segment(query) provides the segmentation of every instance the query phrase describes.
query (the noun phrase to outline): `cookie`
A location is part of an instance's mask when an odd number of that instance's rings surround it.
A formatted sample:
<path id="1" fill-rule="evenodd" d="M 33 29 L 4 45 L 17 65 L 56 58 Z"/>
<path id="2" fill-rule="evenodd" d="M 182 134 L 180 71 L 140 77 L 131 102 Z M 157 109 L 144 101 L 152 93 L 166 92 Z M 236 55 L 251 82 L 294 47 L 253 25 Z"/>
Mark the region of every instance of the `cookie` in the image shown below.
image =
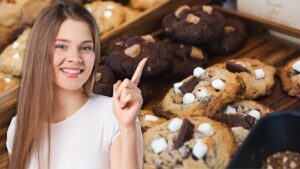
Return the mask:
<path id="1" fill-rule="evenodd" d="M 132 9 L 128 7 L 124 6 L 123 8 L 124 12 L 125 10 L 126 16 L 125 22 L 128 22 L 133 20 L 138 17 L 141 13 L 140 11 Z"/>
<path id="2" fill-rule="evenodd" d="M 143 105 L 146 105 L 148 102 L 149 101 L 153 98 L 155 91 L 154 91 L 152 82 L 151 82 L 147 80 L 144 80 L 140 82 L 138 86 L 141 91 L 142 96 L 143 100 Z"/>
<path id="3" fill-rule="evenodd" d="M 299 97 L 298 98 L 300 99 L 300 57 L 298 57 L 288 62 L 286 65 L 279 69 L 279 75 L 283 86 L 283 90 L 289 94 L 287 95 Z"/>
<path id="4" fill-rule="evenodd" d="M 168 119 L 172 117 L 180 117 L 205 116 L 212 117 L 216 111 L 225 105 L 229 104 L 237 99 L 237 95 L 240 89 L 240 79 L 238 79 L 237 75 L 228 71 L 228 70 L 221 68 L 210 67 L 204 70 L 203 68 L 197 66 L 194 70 L 192 75 L 180 82 L 174 84 L 173 88 L 170 89 L 163 99 L 158 105 L 154 106 L 153 110 L 156 115 L 164 117 Z"/>
<path id="5" fill-rule="evenodd" d="M 113 86 L 115 82 L 115 77 L 113 73 L 108 66 L 104 65 L 100 65 L 96 73 L 93 90 L 94 93 L 103 95 L 112 97 L 113 92 Z"/>
<path id="6" fill-rule="evenodd" d="M 97 22 L 100 34 L 106 33 L 107 32 L 117 27 L 123 23 L 124 23 L 126 18 L 126 14 L 124 10 L 122 5 L 118 3 L 107 1 L 97 1 L 87 4 L 84 5 L 86 9 L 90 12 L 96 21 Z"/>
<path id="7" fill-rule="evenodd" d="M 28 38 L 31 30 L 29 27 L 28 29 L 24 30 L 24 32 L 20 35 L 18 39 L 10 45 L 5 48 L 4 50 L 0 55 L 0 71 L 2 71 L 4 73 L 11 74 L 17 76 L 21 76 L 22 72 L 24 58 L 25 54 L 26 44 Z"/>
<path id="8" fill-rule="evenodd" d="M 189 75 L 193 73 L 193 70 L 197 67 L 206 67 L 208 61 L 208 57 L 206 52 L 200 48 L 199 48 L 195 46 L 191 46 L 185 45 L 181 43 L 171 43 L 171 42 L 167 40 L 163 41 L 166 43 L 168 51 L 169 51 L 169 57 L 168 57 L 171 63 L 171 65 L 170 69 L 166 72 L 166 76 L 164 76 L 168 79 L 174 79 L 176 80 L 185 78 Z"/>
<path id="9" fill-rule="evenodd" d="M 238 101 L 228 105 L 216 113 L 213 118 L 218 121 L 222 122 L 228 125 L 231 129 L 235 137 L 237 143 L 240 144 L 244 141 L 248 134 L 250 130 L 256 123 L 259 119 L 268 114 L 272 112 L 270 108 L 259 103 L 251 100 L 245 100 L 241 101 Z"/>
<path id="10" fill-rule="evenodd" d="M 241 80 L 242 78 L 242 88 L 239 92 L 239 98 L 242 99 L 254 99 L 261 96 L 265 96 L 271 94 L 275 81 L 276 68 L 270 65 L 264 63 L 258 60 L 259 59 L 241 58 L 243 59 L 230 60 L 223 64 L 217 64 L 212 66 L 215 67 L 220 67 L 225 68 L 229 71 L 233 73 L 236 73 Z"/>
<path id="11" fill-rule="evenodd" d="M 152 111 L 146 110 L 141 110 L 140 114 L 139 115 L 139 119 L 142 125 L 142 131 L 144 132 L 148 130 L 148 129 L 156 126 L 165 122 L 166 121 L 165 119 L 154 115 Z"/>
<path id="12" fill-rule="evenodd" d="M 20 79 L 8 74 L 3 74 L 5 73 L 0 72 L 0 94 L 5 91 L 9 89 L 14 87 L 15 86 L 20 84 Z"/>
<path id="13" fill-rule="evenodd" d="M 153 7 L 168 1 L 169 0 L 130 0 L 130 6 L 135 9 L 141 10 L 145 10 Z"/>
<path id="14" fill-rule="evenodd" d="M 222 14 L 214 10 L 211 6 L 206 6 L 208 5 L 190 7 L 186 5 L 180 7 L 174 12 L 169 14 L 163 18 L 163 26 L 165 34 L 172 39 L 177 41 L 182 42 L 193 45 L 200 45 L 206 43 L 212 42 L 216 40 L 222 36 L 224 28 L 225 23 L 225 19 Z"/>
<path id="15" fill-rule="evenodd" d="M 286 151 L 284 152 L 278 152 L 267 157 L 263 164 L 263 169 L 295 169 L 300 168 L 300 153 L 294 152 Z"/>
<path id="16" fill-rule="evenodd" d="M 168 57 L 166 48 L 165 44 L 154 38 L 150 35 L 141 36 L 133 35 L 125 35 L 119 38 L 118 38 L 111 43 L 106 51 L 104 56 L 104 60 L 105 64 L 109 66 L 118 78 L 131 78 L 139 62 L 144 58 L 148 58 L 148 60 L 143 71 L 143 78 L 157 77 L 162 73 L 169 68 L 170 64 L 167 57 Z"/>
<path id="17" fill-rule="evenodd" d="M 223 30 L 223 35 L 217 40 L 205 45 L 208 52 L 218 54 L 227 54 L 232 53 L 236 51 L 242 47 L 245 43 L 247 32 L 244 23 L 237 19 L 227 19 L 225 23 L 225 26 Z"/>
<path id="18" fill-rule="evenodd" d="M 220 169 L 225 168 L 236 148 L 234 141 L 234 138 L 228 127 L 208 118 L 202 117 L 196 117 L 192 118 L 184 119 L 175 118 L 155 127 L 148 129 L 144 134 L 144 169 L 157 168 L 176 168 L 181 169 L 185 168 L 194 169 Z"/>

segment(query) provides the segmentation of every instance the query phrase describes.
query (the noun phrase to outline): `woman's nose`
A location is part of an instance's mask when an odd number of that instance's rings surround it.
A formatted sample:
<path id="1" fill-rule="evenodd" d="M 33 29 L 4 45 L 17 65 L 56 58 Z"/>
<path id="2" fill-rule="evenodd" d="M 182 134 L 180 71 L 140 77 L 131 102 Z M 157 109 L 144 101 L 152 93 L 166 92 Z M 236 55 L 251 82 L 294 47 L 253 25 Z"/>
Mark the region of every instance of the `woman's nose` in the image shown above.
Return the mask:
<path id="1" fill-rule="evenodd" d="M 76 48 L 71 48 L 73 49 L 70 49 L 67 56 L 67 60 L 68 62 L 81 63 L 83 62 L 83 59 L 82 59 L 80 51 Z"/>

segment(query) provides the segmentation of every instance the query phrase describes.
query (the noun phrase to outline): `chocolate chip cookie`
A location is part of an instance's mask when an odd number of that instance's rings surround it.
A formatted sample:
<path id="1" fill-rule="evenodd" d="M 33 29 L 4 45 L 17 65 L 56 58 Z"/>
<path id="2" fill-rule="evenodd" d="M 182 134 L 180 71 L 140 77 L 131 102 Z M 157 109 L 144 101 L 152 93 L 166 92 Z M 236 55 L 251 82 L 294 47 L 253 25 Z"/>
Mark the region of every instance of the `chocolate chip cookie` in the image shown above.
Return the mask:
<path id="1" fill-rule="evenodd" d="M 148 130 L 148 129 L 156 126 L 165 122 L 166 121 L 165 119 L 154 115 L 152 111 L 146 110 L 141 110 L 140 114 L 139 115 L 139 119 L 142 125 L 142 132 L 144 132 Z"/>
<path id="2" fill-rule="evenodd" d="M 228 127 L 220 123 L 205 117 L 196 117 L 185 119 L 175 118 L 155 127 L 148 129 L 144 134 L 144 169 L 157 168 L 177 168 L 184 169 L 182 168 L 197 169 L 199 168 L 204 169 L 220 169 L 225 168 L 236 148 L 233 135 Z"/>
<path id="3" fill-rule="evenodd" d="M 291 96 L 295 96 L 299 98 L 300 100 L 300 57 L 298 57 L 290 61 L 283 67 L 279 69 L 279 75 L 282 82 L 284 91 L 288 93 Z"/>
<path id="4" fill-rule="evenodd" d="M 266 169 L 296 169 L 300 168 L 300 153 L 288 151 L 284 151 L 286 152 L 278 152 L 269 156 L 264 162 L 263 167 L 261 168 Z"/>
<path id="5" fill-rule="evenodd" d="M 210 67 L 204 70 L 203 68 L 197 66 L 194 70 L 192 75 L 180 82 L 174 84 L 173 88 L 171 88 L 160 103 L 153 108 L 154 113 L 159 116 L 162 116 L 168 119 L 172 117 L 180 117 L 205 116 L 211 117 L 216 111 L 225 105 L 234 101 L 237 99 L 237 95 L 240 89 L 240 80 L 236 74 L 230 72 L 226 69 L 213 67 Z"/>
<path id="6" fill-rule="evenodd" d="M 245 42 L 247 33 L 244 23 L 237 19 L 227 19 L 223 31 L 223 35 L 219 39 L 208 44 L 206 46 L 207 51 L 211 53 L 220 54 L 226 54 L 235 52 L 243 46 Z"/>
<path id="7" fill-rule="evenodd" d="M 250 130 L 256 123 L 260 118 L 266 115 L 271 112 L 272 112 L 270 108 L 257 102 L 250 100 L 244 100 L 242 101 L 238 101 L 228 105 L 216 113 L 213 118 L 218 121 L 225 123 L 230 127 L 235 137 L 237 144 L 241 144 L 247 136 Z"/>
<path id="8" fill-rule="evenodd" d="M 275 67 L 271 66 L 260 61 L 258 59 L 242 58 L 243 59 L 230 60 L 225 63 L 213 65 L 213 67 L 218 67 L 225 68 L 229 71 L 236 74 L 241 80 L 242 78 L 242 87 L 240 91 L 239 92 L 239 98 L 242 99 L 254 99 L 261 96 L 265 96 L 270 94 L 275 83 L 275 77 L 276 71 Z"/>
<path id="9" fill-rule="evenodd" d="M 163 25 L 164 31 L 166 35 L 174 40 L 194 45 L 198 45 L 206 43 L 215 41 L 222 36 L 225 24 L 225 20 L 224 16 L 220 13 L 214 10 L 211 6 L 206 6 L 208 5 L 189 7 L 187 4 L 178 8 L 175 12 L 171 13 L 164 17 L 163 21 Z"/>
<path id="10" fill-rule="evenodd" d="M 164 43 L 154 38 L 150 35 L 141 36 L 133 35 L 125 35 L 119 38 L 118 38 L 111 43 L 106 51 L 104 56 L 104 60 L 105 64 L 109 66 L 118 78 L 131 78 L 139 62 L 144 58 L 149 58 L 145 66 L 143 73 L 143 78 L 147 78 L 156 77 L 169 68 L 170 64 L 168 57 L 167 50 Z"/>

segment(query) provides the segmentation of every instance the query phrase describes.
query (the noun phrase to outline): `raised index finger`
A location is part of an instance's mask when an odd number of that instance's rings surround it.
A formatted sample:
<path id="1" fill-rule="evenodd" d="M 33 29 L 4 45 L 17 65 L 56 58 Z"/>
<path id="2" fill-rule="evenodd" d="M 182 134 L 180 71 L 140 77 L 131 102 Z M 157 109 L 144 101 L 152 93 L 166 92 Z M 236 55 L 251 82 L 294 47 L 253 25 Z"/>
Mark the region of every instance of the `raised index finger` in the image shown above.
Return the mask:
<path id="1" fill-rule="evenodd" d="M 148 59 L 149 58 L 145 58 L 141 60 L 138 65 L 131 79 L 131 81 L 137 85 L 138 85 L 140 79 L 145 65 Z"/>

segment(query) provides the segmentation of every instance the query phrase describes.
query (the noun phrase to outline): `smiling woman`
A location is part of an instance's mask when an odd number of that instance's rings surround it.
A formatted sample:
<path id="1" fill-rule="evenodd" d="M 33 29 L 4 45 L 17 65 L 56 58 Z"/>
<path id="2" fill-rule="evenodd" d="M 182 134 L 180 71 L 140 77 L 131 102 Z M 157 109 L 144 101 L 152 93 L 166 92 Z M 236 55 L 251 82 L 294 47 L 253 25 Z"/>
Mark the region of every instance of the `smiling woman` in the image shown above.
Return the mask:
<path id="1" fill-rule="evenodd" d="M 100 48 L 99 33 L 95 22 L 90 14 L 81 6 L 71 1 L 61 0 L 42 12 L 35 23 L 28 41 L 18 107 L 17 114 L 12 120 L 7 135 L 7 147 L 10 157 L 10 169 L 25 169 L 50 168 L 54 169 L 63 168 L 93 169 L 100 168 L 142 168 L 142 141 L 141 126 L 136 120 L 143 101 L 140 90 L 137 86 L 147 59 L 142 60 L 131 80 L 118 81 L 114 86 L 113 98 L 97 95 L 92 93 L 94 78 L 100 58 Z"/>

